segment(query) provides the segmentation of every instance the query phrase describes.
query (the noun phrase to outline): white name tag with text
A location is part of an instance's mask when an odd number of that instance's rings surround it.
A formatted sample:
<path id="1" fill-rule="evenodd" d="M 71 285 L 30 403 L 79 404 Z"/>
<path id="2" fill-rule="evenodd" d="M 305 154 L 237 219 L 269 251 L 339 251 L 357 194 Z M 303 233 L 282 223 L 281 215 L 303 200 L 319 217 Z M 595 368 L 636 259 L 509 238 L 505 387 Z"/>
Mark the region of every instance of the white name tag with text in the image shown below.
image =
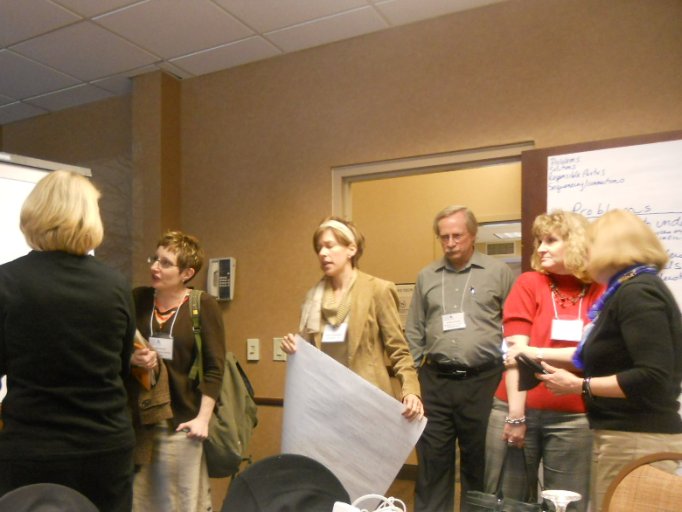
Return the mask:
<path id="1" fill-rule="evenodd" d="M 334 326 L 327 324 L 325 327 L 322 338 L 322 343 L 340 343 L 345 341 L 348 325 L 346 321 L 338 326 Z"/>
<path id="2" fill-rule="evenodd" d="M 173 337 L 166 335 L 160 334 L 158 335 L 154 335 L 149 338 L 149 343 L 152 348 L 157 352 L 162 359 L 169 360 L 173 360 Z"/>
<path id="3" fill-rule="evenodd" d="M 442 315 L 442 328 L 444 332 L 452 330 L 457 330 L 466 328 L 464 312 L 460 312 L 456 313 L 446 314 Z"/>
<path id="4" fill-rule="evenodd" d="M 551 340 L 562 341 L 578 342 L 581 340 L 583 332 L 583 323 L 581 319 L 569 320 L 555 319 L 552 321 L 551 336 Z"/>

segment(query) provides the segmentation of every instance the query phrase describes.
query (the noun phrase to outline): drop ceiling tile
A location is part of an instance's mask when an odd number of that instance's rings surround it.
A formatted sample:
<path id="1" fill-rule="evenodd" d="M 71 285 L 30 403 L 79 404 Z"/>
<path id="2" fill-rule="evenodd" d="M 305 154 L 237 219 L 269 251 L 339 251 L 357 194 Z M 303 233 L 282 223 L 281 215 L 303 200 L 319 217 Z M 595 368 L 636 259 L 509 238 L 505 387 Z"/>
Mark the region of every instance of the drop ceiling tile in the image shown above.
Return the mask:
<path id="1" fill-rule="evenodd" d="M 110 75 L 147 64 L 155 62 L 158 58 L 87 20 L 19 44 L 11 48 L 16 52 L 52 67 L 63 71 L 77 78 L 87 81 Z"/>
<path id="2" fill-rule="evenodd" d="M 56 111 L 100 100 L 114 96 L 111 92 L 89 84 L 83 84 L 56 92 L 34 97 L 24 100 L 25 103 L 32 105 L 51 111 Z"/>
<path id="3" fill-rule="evenodd" d="M 80 21 L 80 17 L 47 0 L 2 0 L 0 4 L 0 46 L 5 47 L 75 22 Z"/>
<path id="4" fill-rule="evenodd" d="M 0 95 L 0 106 L 3 105 L 5 105 L 16 102 L 17 101 L 15 98 L 11 98 L 3 95 Z"/>
<path id="5" fill-rule="evenodd" d="M 116 75 L 91 82 L 91 84 L 111 92 L 116 95 L 122 95 L 130 93 L 132 89 L 132 80 L 126 76 Z"/>
<path id="6" fill-rule="evenodd" d="M 129 70 L 121 74 L 124 76 L 131 78 L 141 75 L 159 70 L 158 66 L 154 64 L 150 64 Z"/>
<path id="7" fill-rule="evenodd" d="M 366 7 L 323 18 L 284 29 L 266 33 L 266 37 L 280 48 L 287 52 L 291 52 L 353 37 L 387 28 L 386 22 L 370 7 Z"/>
<path id="8" fill-rule="evenodd" d="M 260 32 L 266 32 L 313 20 L 313 19 L 327 16 L 367 5 L 366 0 L 238 0 L 215 0 L 216 3 L 222 6 L 252 28 Z"/>
<path id="9" fill-rule="evenodd" d="M 85 17 L 90 17 L 102 14 L 123 7 L 136 3 L 139 3 L 141 0 L 64 0 L 52 0 L 55 2 Z"/>
<path id="10" fill-rule="evenodd" d="M 79 81 L 71 77 L 8 50 L 0 50 L 0 93 L 13 98 L 20 99 L 75 85 Z"/>
<path id="11" fill-rule="evenodd" d="M 164 61 L 158 64 L 157 63 L 157 68 L 176 76 L 177 78 L 182 79 L 190 78 L 194 76 L 192 73 L 179 67 L 175 64 L 167 61 Z"/>
<path id="12" fill-rule="evenodd" d="M 270 43 L 261 37 L 252 37 L 247 39 L 190 55 L 185 57 L 181 57 L 172 61 L 176 65 L 196 75 L 201 75 L 272 57 L 282 53 Z"/>
<path id="13" fill-rule="evenodd" d="M 95 18 L 96 22 L 148 50 L 164 58 L 173 58 L 238 40 L 252 35 L 254 32 L 215 4 L 207 0 L 151 0 Z"/>
<path id="14" fill-rule="evenodd" d="M 4 106 L 0 107 L 0 124 L 5 124 L 36 116 L 47 113 L 47 111 L 34 106 L 19 102 L 17 102 Z"/>
<path id="15" fill-rule="evenodd" d="M 373 4 L 386 18 L 392 26 L 401 25 L 439 16 L 459 11 L 480 7 L 488 4 L 497 3 L 506 0 L 404 0 L 387 0 L 385 1 L 377 1 Z"/>

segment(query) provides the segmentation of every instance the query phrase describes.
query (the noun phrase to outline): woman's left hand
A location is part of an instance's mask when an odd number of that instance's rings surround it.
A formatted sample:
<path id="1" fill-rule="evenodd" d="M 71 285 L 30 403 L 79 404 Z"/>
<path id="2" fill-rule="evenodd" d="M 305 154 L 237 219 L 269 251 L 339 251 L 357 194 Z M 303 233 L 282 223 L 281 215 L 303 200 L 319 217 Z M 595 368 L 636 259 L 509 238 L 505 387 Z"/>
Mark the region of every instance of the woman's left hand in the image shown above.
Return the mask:
<path id="1" fill-rule="evenodd" d="M 187 437 L 202 441 L 207 438 L 208 434 L 208 422 L 199 416 L 189 421 L 182 423 L 178 426 L 176 430 L 177 432 L 184 431 L 187 433 Z"/>
<path id="2" fill-rule="evenodd" d="M 557 395 L 581 394 L 582 390 L 582 383 L 583 379 L 566 370 L 554 367 L 543 361 L 542 365 L 548 373 L 544 374 L 534 374 L 537 378 L 545 382 L 546 387 L 553 393 Z"/>
<path id="3" fill-rule="evenodd" d="M 408 394 L 403 398 L 402 402 L 405 407 L 402 415 L 406 417 L 409 421 L 413 421 L 416 419 L 422 419 L 424 415 L 423 405 L 420 398 L 413 394 Z"/>

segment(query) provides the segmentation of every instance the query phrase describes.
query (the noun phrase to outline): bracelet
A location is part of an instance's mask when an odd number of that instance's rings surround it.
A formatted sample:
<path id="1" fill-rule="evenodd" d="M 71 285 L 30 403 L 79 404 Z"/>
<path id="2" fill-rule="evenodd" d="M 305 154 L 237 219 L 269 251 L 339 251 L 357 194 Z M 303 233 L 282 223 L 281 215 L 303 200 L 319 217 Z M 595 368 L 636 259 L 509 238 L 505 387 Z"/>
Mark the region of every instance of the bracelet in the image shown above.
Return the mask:
<path id="1" fill-rule="evenodd" d="M 593 396 L 590 383 L 591 379 L 592 378 L 588 377 L 583 379 L 582 386 L 582 394 L 586 399 L 590 399 L 590 401 L 593 397 Z"/>
<path id="2" fill-rule="evenodd" d="M 519 418 L 512 418 L 508 416 L 506 416 L 504 422 L 507 424 L 514 425 L 518 425 L 525 424 L 526 422 L 526 418 L 527 417 L 523 416 Z"/>

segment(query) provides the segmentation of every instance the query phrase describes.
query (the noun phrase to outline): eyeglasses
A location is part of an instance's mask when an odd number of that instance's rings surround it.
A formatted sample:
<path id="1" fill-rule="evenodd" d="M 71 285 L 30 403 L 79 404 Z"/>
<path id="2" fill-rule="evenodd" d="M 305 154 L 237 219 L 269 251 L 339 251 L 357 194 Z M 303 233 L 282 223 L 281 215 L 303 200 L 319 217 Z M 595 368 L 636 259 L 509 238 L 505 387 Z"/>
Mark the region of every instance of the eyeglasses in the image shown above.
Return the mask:
<path id="1" fill-rule="evenodd" d="M 160 267 L 163 269 L 168 269 L 174 267 L 178 267 L 178 265 L 165 258 L 160 258 L 155 255 L 147 258 L 147 263 L 151 266 L 158 262 Z"/>
<path id="2" fill-rule="evenodd" d="M 462 240 L 466 235 L 466 233 L 461 233 L 457 234 L 449 234 L 439 235 L 438 237 L 442 243 L 446 243 L 450 241 L 451 239 L 454 243 L 458 243 L 462 241 Z"/>

